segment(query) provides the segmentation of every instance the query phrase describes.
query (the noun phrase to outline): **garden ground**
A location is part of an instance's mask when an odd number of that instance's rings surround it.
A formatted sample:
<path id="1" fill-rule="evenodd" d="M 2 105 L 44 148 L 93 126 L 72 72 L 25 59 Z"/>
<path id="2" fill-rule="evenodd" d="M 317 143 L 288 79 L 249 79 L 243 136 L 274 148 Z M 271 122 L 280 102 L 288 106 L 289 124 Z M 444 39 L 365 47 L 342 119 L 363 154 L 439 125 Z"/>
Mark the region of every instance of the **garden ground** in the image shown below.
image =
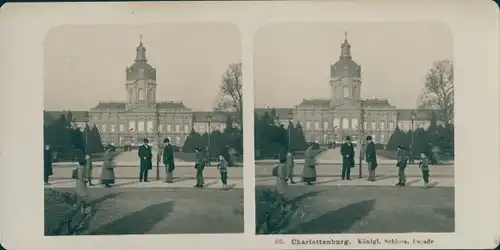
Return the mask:
<path id="1" fill-rule="evenodd" d="M 398 233 L 421 232 L 454 232 L 454 187 L 437 187 L 426 189 L 419 187 L 387 187 L 375 186 L 371 187 L 351 186 L 334 187 L 330 186 L 313 186 L 295 185 L 288 188 L 287 197 L 294 200 L 298 206 L 298 218 L 290 222 L 285 230 L 285 234 L 324 234 L 347 233 Z M 257 186 L 256 192 L 273 187 L 269 186 Z"/>
<path id="2" fill-rule="evenodd" d="M 243 189 L 231 189 L 226 191 L 215 189 L 186 189 L 180 188 L 176 189 L 156 188 L 90 188 L 89 192 L 95 206 L 96 212 L 90 220 L 87 229 L 82 234 L 100 235 L 145 234 L 175 234 L 208 233 L 243 233 L 244 228 L 243 213 Z M 74 188 L 54 188 L 58 191 L 74 192 Z"/>

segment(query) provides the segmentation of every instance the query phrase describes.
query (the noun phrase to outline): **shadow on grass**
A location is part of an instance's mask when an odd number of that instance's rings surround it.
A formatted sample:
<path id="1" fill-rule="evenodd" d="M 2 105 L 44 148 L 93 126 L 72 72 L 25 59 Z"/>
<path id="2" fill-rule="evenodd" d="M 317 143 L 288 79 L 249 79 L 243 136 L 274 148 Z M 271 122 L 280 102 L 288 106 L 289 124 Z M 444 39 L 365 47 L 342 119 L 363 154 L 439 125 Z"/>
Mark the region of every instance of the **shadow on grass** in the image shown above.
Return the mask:
<path id="1" fill-rule="evenodd" d="M 308 198 L 316 196 L 325 191 L 315 191 L 311 192 L 305 193 L 290 200 L 288 201 L 292 204 L 296 204 L 296 205 L 302 201 Z"/>
<path id="2" fill-rule="evenodd" d="M 373 208 L 376 200 L 372 199 L 351 204 L 334 211 L 329 212 L 321 216 L 307 222 L 299 224 L 298 226 L 283 233 L 286 234 L 323 234 L 327 233 L 331 234 L 340 233 L 344 233 L 358 221 L 367 215 Z"/>
<path id="3" fill-rule="evenodd" d="M 171 202 L 166 202 L 152 205 L 140 210 L 125 216 L 106 224 L 101 226 L 94 230 L 89 233 L 91 235 L 112 235 L 135 234 L 145 234 L 150 230 L 159 222 L 168 216 L 173 210 L 174 202 L 170 201 Z"/>
<path id="4" fill-rule="evenodd" d="M 116 192 L 118 193 L 113 193 L 107 194 L 101 197 L 90 201 L 89 204 L 94 206 L 109 199 L 112 199 L 118 196 L 123 194 L 123 192 Z"/>

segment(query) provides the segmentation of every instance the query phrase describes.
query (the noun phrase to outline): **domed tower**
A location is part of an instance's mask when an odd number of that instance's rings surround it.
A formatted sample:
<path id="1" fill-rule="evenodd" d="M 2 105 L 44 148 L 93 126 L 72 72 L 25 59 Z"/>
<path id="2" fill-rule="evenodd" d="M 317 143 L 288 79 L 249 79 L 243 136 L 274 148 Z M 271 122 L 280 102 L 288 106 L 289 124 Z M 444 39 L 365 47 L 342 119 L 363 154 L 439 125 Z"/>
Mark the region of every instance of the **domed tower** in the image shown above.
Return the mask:
<path id="1" fill-rule="evenodd" d="M 331 87 L 331 107 L 333 107 L 337 104 L 342 103 L 357 103 L 360 101 L 361 87 L 361 66 L 352 60 L 351 51 L 350 52 L 351 46 L 347 39 L 347 32 L 345 32 L 345 39 L 341 46 L 341 52 L 340 59 L 330 67 L 331 75 L 330 83 Z"/>
<path id="2" fill-rule="evenodd" d="M 156 98 L 156 69 L 147 63 L 146 53 L 146 49 L 142 41 L 142 36 L 141 34 L 139 46 L 136 49 L 136 55 L 135 62 L 131 66 L 126 68 L 126 78 L 127 100 L 127 106 L 132 107 L 138 105 L 143 105 L 151 108 L 155 108 Z"/>

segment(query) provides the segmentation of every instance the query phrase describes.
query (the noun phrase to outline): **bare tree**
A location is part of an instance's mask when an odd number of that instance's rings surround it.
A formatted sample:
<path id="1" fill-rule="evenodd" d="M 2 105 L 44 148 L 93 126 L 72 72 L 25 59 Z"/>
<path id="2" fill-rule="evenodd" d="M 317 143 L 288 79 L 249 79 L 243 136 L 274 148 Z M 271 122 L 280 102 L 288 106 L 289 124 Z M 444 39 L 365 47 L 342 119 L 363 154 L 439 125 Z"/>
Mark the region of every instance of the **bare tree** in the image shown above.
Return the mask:
<path id="1" fill-rule="evenodd" d="M 242 80 L 242 63 L 233 63 L 228 66 L 228 68 L 222 77 L 219 89 L 219 92 L 216 103 L 215 108 L 216 111 L 231 111 L 236 112 L 237 116 L 237 121 L 241 123 L 242 121 L 243 103 Z"/>
<path id="2" fill-rule="evenodd" d="M 453 123 L 454 117 L 454 73 L 453 62 L 449 60 L 441 60 L 435 62 L 427 74 L 423 92 L 420 97 L 419 104 L 419 108 L 431 114 L 432 117 L 443 122 L 445 126 Z"/>

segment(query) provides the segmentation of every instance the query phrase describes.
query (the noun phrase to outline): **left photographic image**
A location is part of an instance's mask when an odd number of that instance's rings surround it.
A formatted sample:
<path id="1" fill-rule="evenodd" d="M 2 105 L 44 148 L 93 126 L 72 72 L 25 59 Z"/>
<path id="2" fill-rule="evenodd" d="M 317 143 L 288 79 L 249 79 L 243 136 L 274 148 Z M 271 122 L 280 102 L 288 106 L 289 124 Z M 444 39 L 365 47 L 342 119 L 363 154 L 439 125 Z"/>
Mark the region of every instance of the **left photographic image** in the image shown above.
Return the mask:
<path id="1" fill-rule="evenodd" d="M 44 152 L 44 211 L 46 236 L 84 235 L 244 233 L 243 178 L 242 87 L 241 41 L 238 27 L 231 23 L 164 23 L 138 26 L 86 25 L 67 25 L 54 28 L 47 33 L 44 42 L 44 110 L 43 114 Z"/>

